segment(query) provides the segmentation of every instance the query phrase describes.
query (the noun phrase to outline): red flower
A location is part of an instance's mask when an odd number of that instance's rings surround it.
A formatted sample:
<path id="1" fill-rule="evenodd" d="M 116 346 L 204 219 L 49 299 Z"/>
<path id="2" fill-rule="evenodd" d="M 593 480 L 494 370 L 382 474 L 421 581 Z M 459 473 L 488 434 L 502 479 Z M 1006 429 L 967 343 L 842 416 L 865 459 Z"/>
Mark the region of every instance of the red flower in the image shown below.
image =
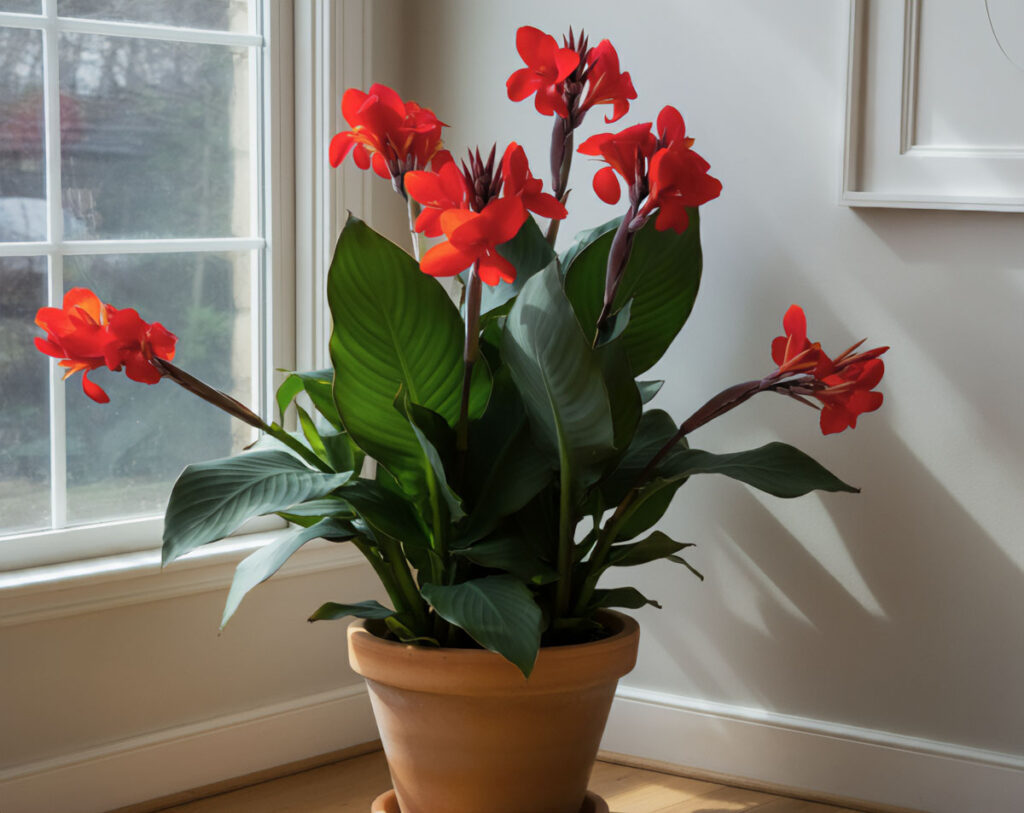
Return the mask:
<path id="1" fill-rule="evenodd" d="M 711 166 L 692 149 L 693 139 L 686 137 L 684 119 L 673 106 L 665 106 L 658 117 L 659 149 L 651 160 L 649 176 L 650 182 L 650 197 L 640 212 L 641 216 L 657 210 L 656 230 L 664 231 L 670 228 L 681 234 L 686 230 L 688 223 L 687 208 L 694 208 L 719 196 L 722 189 L 721 182 L 707 173 Z"/>
<path id="2" fill-rule="evenodd" d="M 35 342 L 37 349 L 49 356 L 62 359 L 59 364 L 66 368 L 65 379 L 79 371 L 83 371 L 83 389 L 88 396 L 101 404 L 110 400 L 103 390 L 88 378 L 87 373 L 104 365 L 114 372 L 124 367 L 129 378 L 154 385 L 162 375 L 150 362 L 154 356 L 168 360 L 173 359 L 177 337 L 158 323 L 149 324 L 143 321 L 134 309 L 119 310 L 100 301 L 96 294 L 86 288 L 74 288 L 65 295 L 62 308 L 42 308 L 37 312 L 36 323 L 47 332 L 46 338 L 36 337 Z"/>
<path id="3" fill-rule="evenodd" d="M 413 102 L 404 102 L 394 90 L 384 85 L 374 83 L 367 94 L 355 88 L 347 89 L 342 98 L 342 114 L 353 130 L 337 133 L 330 143 L 329 158 L 332 166 L 337 167 L 351 150 L 356 165 L 362 169 L 371 168 L 384 179 L 400 178 L 408 170 L 425 168 L 441 150 L 441 128 L 447 125 L 439 121 L 433 112 Z"/>
<path id="4" fill-rule="evenodd" d="M 424 171 L 411 171 L 405 175 L 405 188 L 409 195 L 424 207 L 417 218 L 413 228 L 429 237 L 436 237 L 442 234 L 440 219 L 443 212 L 450 209 L 468 209 L 470 190 L 463 175 L 452 160 L 441 166 L 436 172 Z"/>
<path id="5" fill-rule="evenodd" d="M 459 273 L 479 261 L 479 278 L 489 285 L 497 285 L 500 280 L 512 283 L 516 275 L 515 266 L 496 252 L 496 247 L 513 238 L 528 216 L 522 201 L 517 197 L 504 197 L 490 201 L 480 213 L 466 209 L 449 209 L 440 213 L 440 225 L 448 240 L 431 248 L 422 259 L 420 265 L 422 271 L 433 276 L 451 276 Z"/>
<path id="6" fill-rule="evenodd" d="M 599 170 L 594 176 L 593 187 L 599 198 L 609 204 L 617 203 L 620 196 L 620 185 L 614 173 L 618 173 L 631 188 L 646 179 L 646 162 L 654 154 L 657 144 L 655 137 L 651 132 L 651 122 L 635 125 L 615 134 L 601 134 L 593 136 L 582 143 L 577 151 L 583 154 L 601 157 L 610 165 Z"/>
<path id="7" fill-rule="evenodd" d="M 638 98 L 628 72 L 620 73 L 618 54 L 607 39 L 602 41 L 588 52 L 586 57 L 587 71 L 587 90 L 581 105 L 581 111 L 585 112 L 598 104 L 613 104 L 613 113 L 611 117 L 605 117 L 605 123 L 613 123 L 621 118 L 629 111 L 629 101 Z"/>
<path id="8" fill-rule="evenodd" d="M 563 118 L 568 118 L 569 111 L 564 98 L 562 83 L 579 65 L 580 57 L 576 51 L 568 47 L 559 47 L 555 38 L 533 27 L 524 26 L 518 29 L 516 37 L 517 50 L 527 66 L 514 72 L 507 81 L 508 96 L 513 101 L 521 101 L 535 93 L 535 108 L 543 115 L 557 114 Z"/>
<path id="9" fill-rule="evenodd" d="M 503 182 L 503 195 L 507 197 L 519 197 L 528 210 L 551 219 L 564 219 L 568 214 L 563 204 L 552 195 L 543 192 L 543 182 L 532 175 L 525 152 L 521 146 L 512 141 L 506 150 L 501 163 L 501 171 Z"/>
<path id="10" fill-rule="evenodd" d="M 890 348 L 880 347 L 859 353 L 854 353 L 864 341 L 859 342 L 832 360 L 821 349 L 819 344 L 809 342 L 806 336 L 806 316 L 798 305 L 791 305 L 784 317 L 783 324 L 786 335 L 774 339 L 772 343 L 772 357 L 779 368 L 773 377 L 780 378 L 804 373 L 804 378 L 793 380 L 787 388 L 793 395 L 814 397 L 822 403 L 820 425 L 823 434 L 836 433 L 856 426 L 857 417 L 862 413 L 876 410 L 883 402 L 883 394 L 872 391 L 879 383 L 884 373 L 884 363 L 878 358 Z"/>

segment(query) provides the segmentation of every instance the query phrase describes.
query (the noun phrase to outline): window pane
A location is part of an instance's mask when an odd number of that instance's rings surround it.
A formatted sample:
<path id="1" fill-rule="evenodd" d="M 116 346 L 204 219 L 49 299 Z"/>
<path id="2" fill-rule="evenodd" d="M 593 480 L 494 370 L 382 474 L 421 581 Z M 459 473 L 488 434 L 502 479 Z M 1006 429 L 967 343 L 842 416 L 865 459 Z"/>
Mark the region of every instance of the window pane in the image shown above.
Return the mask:
<path id="1" fill-rule="evenodd" d="M 0 11 L 7 12 L 26 13 L 41 14 L 41 0 L 0 0 Z"/>
<path id="2" fill-rule="evenodd" d="M 67 421 L 68 521 L 74 525 L 116 517 L 161 513 L 174 480 L 187 463 L 233 454 L 254 439 L 249 428 L 166 380 L 153 385 L 129 381 L 123 372 L 115 373 L 100 369 L 89 376 L 108 392 L 110 403 L 98 404 L 85 397 L 78 385 L 69 388 L 66 407 Z M 119 307 L 134 307 L 147 322 L 159 322 L 178 336 L 175 364 L 245 403 L 251 403 L 252 377 L 250 252 L 227 254 L 180 254 L 67 257 L 64 264 L 66 287 L 84 286 L 93 289 L 101 299 Z"/>
<path id="3" fill-rule="evenodd" d="M 45 196 L 43 72 L 42 33 L 38 31 L 0 27 L 0 147 L 0 241 L 24 241 L 45 239 L 47 222 Z"/>
<path id="4" fill-rule="evenodd" d="M 248 9 L 249 3 L 245 0 L 145 0 L 58 0 L 58 13 L 62 16 L 158 24 L 186 27 L 244 32 L 249 30 Z"/>
<path id="5" fill-rule="evenodd" d="M 249 147 L 248 52 L 242 48 L 75 34 L 61 36 L 60 61 L 61 91 L 75 111 L 74 126 L 62 126 L 62 180 L 65 217 L 90 236 L 104 239 L 170 237 L 251 236 Z"/>
<path id="6" fill-rule="evenodd" d="M 35 349 L 32 338 L 41 334 L 34 325 L 35 312 L 46 303 L 46 259 L 41 257 L 0 257 L 0 410 L 0 534 L 44 528 L 50 524 L 49 425 L 49 363 L 46 357 Z"/>

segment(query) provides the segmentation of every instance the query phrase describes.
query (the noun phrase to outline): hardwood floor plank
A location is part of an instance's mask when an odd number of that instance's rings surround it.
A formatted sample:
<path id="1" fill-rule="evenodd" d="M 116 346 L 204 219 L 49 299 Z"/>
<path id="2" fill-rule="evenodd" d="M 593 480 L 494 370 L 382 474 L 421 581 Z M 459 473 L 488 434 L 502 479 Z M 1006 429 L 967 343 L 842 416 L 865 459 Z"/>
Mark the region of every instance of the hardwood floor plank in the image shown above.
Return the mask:
<path id="1" fill-rule="evenodd" d="M 163 809 L 167 813 L 368 813 L 372 800 L 391 786 L 383 753 L 378 751 L 280 778 Z M 768 793 L 619 764 L 597 762 L 589 787 L 608 801 L 612 813 L 858 813 L 852 809 L 772 795 Z"/>

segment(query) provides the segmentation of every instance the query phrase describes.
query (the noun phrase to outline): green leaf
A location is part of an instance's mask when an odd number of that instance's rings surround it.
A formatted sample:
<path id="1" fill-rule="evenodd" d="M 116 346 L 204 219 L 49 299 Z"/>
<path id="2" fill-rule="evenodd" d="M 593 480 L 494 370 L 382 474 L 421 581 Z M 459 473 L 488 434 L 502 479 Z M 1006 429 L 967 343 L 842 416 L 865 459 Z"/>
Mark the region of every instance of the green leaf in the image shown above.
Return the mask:
<path id="1" fill-rule="evenodd" d="M 312 418 L 306 410 L 297 405 L 296 408 L 302 432 L 314 453 L 322 460 L 326 462 L 327 458 L 327 451 L 319 432 Z"/>
<path id="2" fill-rule="evenodd" d="M 592 244 L 606 234 L 614 234 L 623 218 L 620 216 L 596 227 L 577 233 L 572 244 L 560 255 L 559 260 L 563 275 L 566 274 L 579 255 Z"/>
<path id="3" fill-rule="evenodd" d="M 308 541 L 321 537 L 337 541 L 349 539 L 356 535 L 355 530 L 346 522 L 331 518 L 323 520 L 309 527 L 294 533 L 287 534 L 255 551 L 240 562 L 236 569 L 226 603 L 221 622 L 221 629 L 225 626 L 236 610 L 245 596 L 252 588 L 266 580 L 276 573 L 285 562 Z"/>
<path id="4" fill-rule="evenodd" d="M 551 481 L 552 467 L 549 457 L 536 447 L 529 430 L 523 405 L 507 367 L 500 367 L 495 375 L 493 393 L 485 414 L 469 426 L 469 453 L 467 457 L 464 490 L 472 508 L 470 519 L 460 529 L 458 542 L 464 545 L 482 538 L 495 528 L 500 520 L 522 508 Z"/>
<path id="5" fill-rule="evenodd" d="M 281 451 L 258 451 L 232 457 L 190 465 L 180 475 L 172 490 L 165 516 L 162 553 L 163 565 L 173 561 L 196 547 L 222 538 L 238 528 L 244 521 L 254 516 L 283 510 L 307 499 L 323 497 L 349 480 L 353 472 L 325 473 L 310 469 L 296 457 Z"/>
<path id="6" fill-rule="evenodd" d="M 661 470 L 675 479 L 701 473 L 713 473 L 725 475 L 778 497 L 787 498 L 802 496 L 814 490 L 859 493 L 859 489 L 846 484 L 806 454 L 786 444 L 773 442 L 756 449 L 735 453 L 717 454 L 691 449 L 679 452 Z"/>
<path id="7" fill-rule="evenodd" d="M 628 300 L 624 306 L 613 314 L 599 333 L 597 339 L 596 346 L 600 347 L 607 344 L 622 335 L 629 323 L 631 314 L 632 300 Z"/>
<path id="8" fill-rule="evenodd" d="M 609 589 L 595 589 L 591 605 L 592 609 L 620 607 L 630 609 L 639 609 L 649 604 L 661 610 L 662 606 L 659 602 L 647 598 L 634 588 L 630 587 L 621 587 Z"/>
<path id="9" fill-rule="evenodd" d="M 398 392 L 405 391 L 410 400 L 442 415 L 451 426 L 458 421 L 463 375 L 463 324 L 456 307 L 436 280 L 421 273 L 414 259 L 351 215 L 338 241 L 328 280 L 328 298 L 335 325 L 330 346 L 334 370 L 334 396 L 343 425 L 356 443 L 391 472 L 408 494 L 424 494 L 426 483 L 421 446 L 410 423 L 392 407 Z M 485 407 L 490 388 L 487 365 L 476 364 L 470 398 L 470 415 L 479 416 Z"/>
<path id="10" fill-rule="evenodd" d="M 332 602 L 325 603 L 320 607 L 309 617 L 308 621 L 313 622 L 321 620 L 334 620 L 351 616 L 368 619 L 387 619 L 395 615 L 395 611 L 385 607 L 375 600 L 367 600 L 351 604 L 344 604 Z"/>
<path id="11" fill-rule="evenodd" d="M 563 293 L 559 276 L 553 265 L 534 277 L 525 285 L 507 319 L 502 348 L 502 355 L 518 388 L 539 445 L 566 471 L 577 485 L 587 485 L 598 476 L 600 464 L 613 452 L 614 434 L 609 396 L 597 358 L 582 332 Z"/>
<path id="12" fill-rule="evenodd" d="M 635 543 L 614 545 L 609 550 L 607 562 L 613 566 L 636 566 L 667 557 L 689 547 L 693 547 L 693 543 L 680 543 L 673 540 L 665 534 L 657 531 L 645 539 Z"/>
<path id="13" fill-rule="evenodd" d="M 384 488 L 376 482 L 359 478 L 337 492 L 370 528 L 374 534 L 382 534 L 392 539 L 417 546 L 427 546 L 428 542 L 411 506 L 408 499 Z"/>
<path id="14" fill-rule="evenodd" d="M 432 584 L 425 584 L 421 590 L 423 596 L 443 618 L 466 632 L 483 647 L 504 657 L 515 665 L 528 677 L 535 661 L 540 645 L 542 614 L 529 589 L 514 576 L 496 575 L 447 586 Z"/>
<path id="15" fill-rule="evenodd" d="M 689 227 L 681 236 L 671 231 L 657 232 L 653 219 L 635 236 L 632 251 L 613 305 L 613 310 L 619 309 L 632 299 L 631 318 L 621 336 L 634 374 L 639 374 L 650 368 L 665 352 L 688 318 L 698 291 L 702 265 L 699 231 L 699 216 L 696 209 L 689 209 Z M 584 330 L 592 335 L 603 303 L 607 260 L 614 233 L 609 231 L 580 250 L 566 269 L 566 293 Z"/>
<path id="16" fill-rule="evenodd" d="M 446 458 L 451 459 L 454 446 L 454 436 L 451 429 L 440 415 L 410 401 L 406 393 L 402 393 L 395 405 L 399 412 L 404 415 L 412 427 L 423 453 L 428 492 L 435 490 L 445 503 L 450 521 L 455 522 L 465 516 L 461 498 L 450 487 L 439 447 L 447 451 Z"/>
<path id="17" fill-rule="evenodd" d="M 329 368 L 306 372 L 292 372 L 284 381 L 278 389 L 276 398 L 283 422 L 286 409 L 299 393 L 305 391 L 318 412 L 336 428 L 341 428 L 341 422 L 334 402 L 332 388 L 333 370 Z"/>
<path id="18" fill-rule="evenodd" d="M 551 263 L 556 256 L 533 217 L 529 216 L 513 239 L 497 247 L 497 252 L 514 265 L 517 271 L 515 281 L 511 283 L 502 283 L 496 286 L 483 285 L 481 295 L 481 316 L 505 305 L 519 293 L 527 280 Z M 463 272 L 460 276 L 466 281 L 468 272 Z"/>
<path id="19" fill-rule="evenodd" d="M 617 506 L 625 497 L 630 488 L 637 484 L 637 479 L 657 453 L 672 437 L 678 429 L 673 418 L 662 410 L 649 410 L 642 414 L 626 452 L 618 462 L 615 469 L 601 482 L 601 490 L 606 506 Z M 680 450 L 686 450 L 685 439 L 676 447 Z M 663 469 L 660 465 L 655 475 Z"/>
<path id="20" fill-rule="evenodd" d="M 543 559 L 543 548 L 534 537 L 525 537 L 499 536 L 480 541 L 465 549 L 454 551 L 455 554 L 483 567 L 506 571 L 520 580 L 537 584 L 548 584 L 558 579 L 558 572 Z"/>
<path id="21" fill-rule="evenodd" d="M 631 539 L 646 531 L 662 518 L 670 505 L 675 494 L 685 481 L 685 478 L 677 479 L 656 478 L 641 489 L 638 496 L 624 515 L 615 535 L 615 540 L 624 540 Z"/>
<path id="22" fill-rule="evenodd" d="M 665 383 L 664 380 L 650 380 L 648 381 L 637 381 L 637 387 L 639 389 L 643 405 L 649 403 L 660 391 Z"/>
<path id="23" fill-rule="evenodd" d="M 617 340 L 598 347 L 596 352 L 609 398 L 613 422 L 614 445 L 616 449 L 625 450 L 634 438 L 642 412 L 642 402 L 623 344 Z"/>

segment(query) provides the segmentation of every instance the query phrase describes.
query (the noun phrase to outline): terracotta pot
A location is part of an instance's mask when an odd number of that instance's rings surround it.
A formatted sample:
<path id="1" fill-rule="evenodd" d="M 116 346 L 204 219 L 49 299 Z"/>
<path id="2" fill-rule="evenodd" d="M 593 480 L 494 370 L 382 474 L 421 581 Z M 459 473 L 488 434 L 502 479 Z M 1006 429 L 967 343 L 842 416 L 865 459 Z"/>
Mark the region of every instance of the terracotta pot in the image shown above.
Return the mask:
<path id="1" fill-rule="evenodd" d="M 366 680 L 401 813 L 579 813 L 618 679 L 634 667 L 640 630 L 634 619 L 610 611 L 600 618 L 612 635 L 596 642 L 542 649 L 528 681 L 516 667 L 495 654 L 481 650 L 414 647 L 375 636 L 373 622 L 357 621 L 347 629 L 351 667 Z"/>

